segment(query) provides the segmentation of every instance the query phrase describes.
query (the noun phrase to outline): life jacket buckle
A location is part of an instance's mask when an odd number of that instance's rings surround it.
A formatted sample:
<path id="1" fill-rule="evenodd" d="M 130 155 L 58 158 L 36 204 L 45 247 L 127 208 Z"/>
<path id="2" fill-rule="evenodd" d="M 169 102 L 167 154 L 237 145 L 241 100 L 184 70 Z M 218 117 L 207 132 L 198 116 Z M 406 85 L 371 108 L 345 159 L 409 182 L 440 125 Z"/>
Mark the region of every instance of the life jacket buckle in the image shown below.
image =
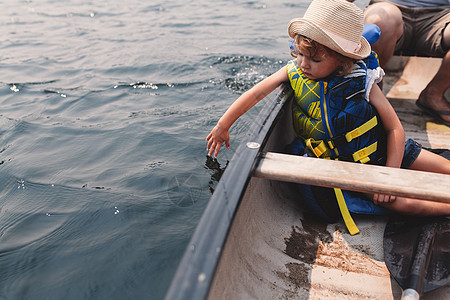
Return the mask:
<path id="1" fill-rule="evenodd" d="M 346 138 L 345 135 L 340 135 L 338 136 L 337 136 L 327 139 L 327 143 L 328 143 L 330 149 L 334 149 L 335 148 L 343 145 L 347 143 L 348 143 Z"/>
<path id="2" fill-rule="evenodd" d="M 310 138 L 305 141 L 305 143 L 308 149 L 309 149 L 313 152 L 315 156 L 319 158 L 327 151 L 327 147 L 324 141 L 315 141 L 314 139 Z"/>

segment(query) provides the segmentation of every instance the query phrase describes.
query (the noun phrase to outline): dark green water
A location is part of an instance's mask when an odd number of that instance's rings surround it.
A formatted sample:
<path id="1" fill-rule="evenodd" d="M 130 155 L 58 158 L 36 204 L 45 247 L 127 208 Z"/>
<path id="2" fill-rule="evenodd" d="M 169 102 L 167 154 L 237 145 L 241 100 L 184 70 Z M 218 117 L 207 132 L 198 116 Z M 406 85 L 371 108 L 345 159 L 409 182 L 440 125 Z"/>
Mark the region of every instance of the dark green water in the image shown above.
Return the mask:
<path id="1" fill-rule="evenodd" d="M 291 18 L 303 15 L 308 1 L 148 1 L 30 0 L 26 1 L 1 1 L 0 6 L 0 261 L 0 299 L 160 299 L 164 297 L 179 261 L 223 169 L 258 110 L 259 105 L 237 122 L 231 131 L 231 149 L 221 152 L 217 161 L 207 160 L 205 137 L 229 105 L 244 91 L 285 64 L 289 58 L 287 24 Z"/>

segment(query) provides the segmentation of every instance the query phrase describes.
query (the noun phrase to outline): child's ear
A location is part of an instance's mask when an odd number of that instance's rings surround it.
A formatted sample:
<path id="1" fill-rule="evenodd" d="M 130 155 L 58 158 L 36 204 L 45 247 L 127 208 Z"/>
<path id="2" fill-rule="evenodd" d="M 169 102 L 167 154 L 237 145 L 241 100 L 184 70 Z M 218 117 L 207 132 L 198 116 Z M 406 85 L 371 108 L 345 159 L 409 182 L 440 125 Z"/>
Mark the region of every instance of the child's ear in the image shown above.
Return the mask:
<path id="1" fill-rule="evenodd" d="M 345 64 L 343 60 L 339 60 L 339 62 L 336 69 L 336 74 L 338 75 L 342 75 L 344 72 L 345 68 Z"/>

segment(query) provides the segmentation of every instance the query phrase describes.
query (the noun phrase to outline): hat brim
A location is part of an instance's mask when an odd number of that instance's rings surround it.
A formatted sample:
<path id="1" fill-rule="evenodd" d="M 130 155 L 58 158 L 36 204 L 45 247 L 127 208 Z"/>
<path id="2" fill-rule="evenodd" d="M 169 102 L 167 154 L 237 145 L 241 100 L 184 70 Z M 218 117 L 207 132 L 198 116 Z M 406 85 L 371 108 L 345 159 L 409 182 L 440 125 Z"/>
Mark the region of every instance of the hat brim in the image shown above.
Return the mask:
<path id="1" fill-rule="evenodd" d="M 288 28 L 289 36 L 293 38 L 298 34 L 310 38 L 315 41 L 345 56 L 355 59 L 362 59 L 370 55 L 371 51 L 371 46 L 365 38 L 361 36 L 360 42 L 361 46 L 357 51 L 353 52 L 349 52 L 342 48 L 338 42 L 316 25 L 309 21 L 302 18 L 298 18 L 290 21 Z"/>

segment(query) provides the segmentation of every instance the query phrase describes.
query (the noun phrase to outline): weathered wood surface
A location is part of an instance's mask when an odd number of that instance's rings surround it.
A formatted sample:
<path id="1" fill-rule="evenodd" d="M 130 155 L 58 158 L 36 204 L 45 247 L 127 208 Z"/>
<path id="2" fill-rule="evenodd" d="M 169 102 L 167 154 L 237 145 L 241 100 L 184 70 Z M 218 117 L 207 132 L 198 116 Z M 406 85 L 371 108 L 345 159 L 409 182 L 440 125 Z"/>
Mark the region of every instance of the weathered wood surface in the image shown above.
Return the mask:
<path id="1" fill-rule="evenodd" d="M 441 174 L 371 165 L 367 165 L 322 159 L 275 153 L 268 152 L 263 154 L 253 173 L 254 176 L 267 179 L 297 183 L 301 183 L 329 187 L 334 187 L 361 192 L 382 193 L 421 199 L 445 202 L 450 202 L 450 175 Z"/>
<path id="2" fill-rule="evenodd" d="M 424 147 L 436 149 L 450 149 L 450 128 L 442 124 L 436 123 L 433 118 L 422 112 L 415 104 L 415 100 L 407 99 L 397 99 L 393 98 L 388 100 L 393 106 L 404 128 L 407 138 L 411 138 L 422 144 Z"/>
<path id="3" fill-rule="evenodd" d="M 399 57 L 394 57 L 391 63 L 393 69 L 401 68 L 406 61 L 403 72 L 395 83 L 390 86 L 389 83 L 393 81 L 395 75 L 387 74 L 384 87 L 386 95 L 397 113 L 406 132 L 407 138 L 412 138 L 420 143 L 425 147 L 437 149 L 450 149 L 450 128 L 442 124 L 438 123 L 430 116 L 424 113 L 417 107 L 415 103 L 421 92 L 426 86 L 437 71 L 441 63 L 441 59 L 435 58 L 411 57 L 406 59 Z M 450 99 L 450 89 L 446 94 L 447 98 Z"/>
<path id="4" fill-rule="evenodd" d="M 391 99 L 417 99 L 420 93 L 426 86 L 436 73 L 441 64 L 442 60 L 438 58 L 418 57 L 410 57 L 405 60 L 404 57 L 394 57 L 388 64 L 400 64 L 393 69 L 400 68 L 403 63 L 406 62 L 401 77 L 395 83 L 391 89 L 387 92 L 386 96 Z"/>

